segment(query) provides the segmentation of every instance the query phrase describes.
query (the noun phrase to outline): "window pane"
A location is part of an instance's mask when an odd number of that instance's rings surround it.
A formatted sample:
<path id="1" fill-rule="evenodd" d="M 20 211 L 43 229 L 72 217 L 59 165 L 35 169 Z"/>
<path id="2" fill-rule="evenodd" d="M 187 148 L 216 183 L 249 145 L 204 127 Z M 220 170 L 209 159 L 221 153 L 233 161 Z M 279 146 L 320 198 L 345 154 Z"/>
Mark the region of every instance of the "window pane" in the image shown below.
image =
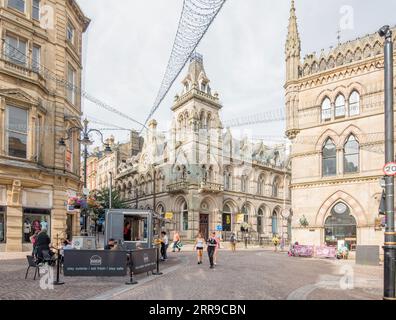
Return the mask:
<path id="1" fill-rule="evenodd" d="M 38 72 L 40 71 L 40 63 L 41 65 L 40 58 L 41 60 L 40 53 L 40 47 L 35 45 L 34 47 L 33 45 L 32 63 L 32 67 L 33 71 Z"/>
<path id="2" fill-rule="evenodd" d="M 349 112 L 350 116 L 358 115 L 360 112 L 360 96 L 355 90 L 351 95 L 349 101 Z"/>
<path id="3" fill-rule="evenodd" d="M 188 210 L 187 212 L 183 212 L 183 230 L 188 230 Z"/>
<path id="4" fill-rule="evenodd" d="M 23 109 L 11 106 L 8 106 L 8 127 L 7 129 L 12 131 L 16 131 L 20 133 L 27 133 L 27 111 Z"/>
<path id="5" fill-rule="evenodd" d="M 11 7 L 18 10 L 18 11 L 23 12 L 25 11 L 25 1 L 23 0 L 8 0 L 8 7 Z"/>
<path id="6" fill-rule="evenodd" d="M 26 158 L 27 156 L 27 135 L 13 132 L 8 132 L 8 155 L 14 157 L 22 158 Z"/>
<path id="7" fill-rule="evenodd" d="M 324 158 L 333 157 L 336 155 L 336 148 L 334 144 L 331 140 L 328 140 L 325 145 L 323 149 L 323 156 Z"/>
<path id="8" fill-rule="evenodd" d="M 73 43 L 74 41 L 74 27 L 69 23 L 68 22 L 67 29 L 67 38 L 69 41 Z"/>
<path id="9" fill-rule="evenodd" d="M 344 172 L 348 173 L 357 172 L 358 172 L 359 166 L 359 155 L 357 154 L 353 155 L 345 155 L 344 160 Z"/>
<path id="10" fill-rule="evenodd" d="M 331 103 L 329 99 L 327 98 L 323 101 L 322 106 L 322 120 L 327 120 L 331 119 Z"/>
<path id="11" fill-rule="evenodd" d="M 38 20 L 40 19 L 40 0 L 33 0 L 32 5 L 32 18 Z"/>
<path id="12" fill-rule="evenodd" d="M 335 105 L 335 115 L 336 117 L 340 116 L 344 116 L 345 114 L 345 98 L 341 95 L 337 97 Z"/>
<path id="13" fill-rule="evenodd" d="M 26 41 L 22 40 L 22 39 L 7 35 L 6 38 L 6 46 L 5 53 L 9 60 L 16 64 L 25 65 L 26 65 Z"/>
<path id="14" fill-rule="evenodd" d="M 336 159 L 335 157 L 333 158 L 323 159 L 323 175 L 325 176 L 329 176 L 336 175 Z"/>

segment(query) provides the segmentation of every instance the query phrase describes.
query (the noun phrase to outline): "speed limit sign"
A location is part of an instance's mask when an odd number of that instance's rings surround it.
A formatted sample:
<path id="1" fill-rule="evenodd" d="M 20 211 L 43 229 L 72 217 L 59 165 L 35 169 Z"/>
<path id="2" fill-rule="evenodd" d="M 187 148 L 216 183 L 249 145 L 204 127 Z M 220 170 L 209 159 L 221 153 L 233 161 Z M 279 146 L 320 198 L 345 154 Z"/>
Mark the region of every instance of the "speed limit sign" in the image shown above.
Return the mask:
<path id="1" fill-rule="evenodd" d="M 388 176 L 395 176 L 396 174 L 396 162 L 392 162 L 385 164 L 385 165 L 383 169 L 384 174 Z"/>

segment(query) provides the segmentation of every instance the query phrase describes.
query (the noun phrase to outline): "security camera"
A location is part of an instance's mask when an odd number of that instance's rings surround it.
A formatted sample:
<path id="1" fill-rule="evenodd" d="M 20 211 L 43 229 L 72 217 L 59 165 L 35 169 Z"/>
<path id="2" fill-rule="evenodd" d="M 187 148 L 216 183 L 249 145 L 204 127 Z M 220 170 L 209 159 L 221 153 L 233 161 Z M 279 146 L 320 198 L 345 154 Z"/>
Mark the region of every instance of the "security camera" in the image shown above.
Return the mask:
<path id="1" fill-rule="evenodd" d="M 388 33 L 390 29 L 389 25 L 386 25 L 382 27 L 378 32 L 378 33 L 381 37 L 385 37 Z"/>

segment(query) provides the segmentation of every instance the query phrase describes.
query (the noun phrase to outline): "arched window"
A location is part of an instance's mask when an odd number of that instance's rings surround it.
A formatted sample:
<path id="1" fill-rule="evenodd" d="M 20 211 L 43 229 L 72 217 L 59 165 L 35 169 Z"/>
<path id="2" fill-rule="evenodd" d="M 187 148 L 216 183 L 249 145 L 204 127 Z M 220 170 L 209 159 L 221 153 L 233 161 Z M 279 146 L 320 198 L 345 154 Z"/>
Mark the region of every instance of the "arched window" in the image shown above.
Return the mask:
<path id="1" fill-rule="evenodd" d="M 325 224 L 325 241 L 327 245 L 337 245 L 338 240 L 348 240 L 350 245 L 352 243 L 356 244 L 357 229 L 356 228 L 356 222 L 355 218 L 351 215 L 349 207 L 345 203 L 340 202 L 335 205 L 331 211 L 331 215 L 326 219 Z"/>
<path id="2" fill-rule="evenodd" d="M 263 195 L 264 193 L 264 177 L 265 176 L 261 175 L 260 176 L 257 183 L 257 194 L 259 195 Z"/>
<path id="3" fill-rule="evenodd" d="M 322 104 L 321 108 L 322 120 L 323 121 L 331 120 L 331 103 L 330 99 L 326 97 L 323 101 Z"/>
<path id="4" fill-rule="evenodd" d="M 224 190 L 231 190 L 231 174 L 228 170 L 227 168 L 226 171 L 224 173 Z"/>
<path id="5" fill-rule="evenodd" d="M 188 207 L 186 202 L 184 201 L 183 205 L 182 206 L 182 223 L 183 229 L 184 231 L 188 230 L 189 225 L 188 220 Z"/>
<path id="6" fill-rule="evenodd" d="M 360 111 L 360 96 L 358 92 L 357 91 L 353 91 L 349 99 L 349 115 L 352 116 L 359 115 Z"/>
<path id="7" fill-rule="evenodd" d="M 244 174 L 241 178 L 241 192 L 246 192 L 244 193 L 248 192 L 248 177 L 245 175 Z"/>
<path id="8" fill-rule="evenodd" d="M 277 178 L 275 178 L 272 186 L 272 196 L 276 198 L 277 196 L 278 198 L 279 192 L 279 179 Z"/>
<path id="9" fill-rule="evenodd" d="M 247 223 L 249 222 L 249 212 L 248 208 L 246 204 L 244 204 L 242 208 L 242 213 L 244 216 L 244 222 Z"/>
<path id="10" fill-rule="evenodd" d="M 322 175 L 325 176 L 332 176 L 336 175 L 336 147 L 333 141 L 329 137 L 323 147 L 322 152 Z"/>
<path id="11" fill-rule="evenodd" d="M 264 233 L 264 227 L 263 229 L 264 221 L 264 210 L 261 208 L 259 208 L 257 218 L 257 232 L 260 234 Z"/>
<path id="12" fill-rule="evenodd" d="M 232 211 L 229 205 L 227 204 L 226 203 L 223 207 L 223 211 L 222 220 L 223 231 L 231 231 L 231 223 Z"/>
<path id="13" fill-rule="evenodd" d="M 276 210 L 274 210 L 272 216 L 272 233 L 273 235 L 277 235 L 278 231 L 278 215 Z"/>
<path id="14" fill-rule="evenodd" d="M 356 139 L 354 135 L 350 135 L 348 139 L 344 146 L 344 173 L 355 173 L 359 171 L 359 156 L 360 150 L 359 143 Z"/>
<path id="15" fill-rule="evenodd" d="M 335 117 L 341 117 L 345 116 L 346 109 L 345 106 L 345 100 L 344 96 L 340 94 L 340 95 L 337 96 L 335 104 Z"/>

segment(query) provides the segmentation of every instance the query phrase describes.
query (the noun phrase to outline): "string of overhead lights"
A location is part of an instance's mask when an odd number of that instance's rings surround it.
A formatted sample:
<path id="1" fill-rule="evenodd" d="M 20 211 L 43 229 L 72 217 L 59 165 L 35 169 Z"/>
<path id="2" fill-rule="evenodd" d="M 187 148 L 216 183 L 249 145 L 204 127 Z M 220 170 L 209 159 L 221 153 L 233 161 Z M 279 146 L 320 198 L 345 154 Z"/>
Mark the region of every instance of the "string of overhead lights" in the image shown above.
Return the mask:
<path id="1" fill-rule="evenodd" d="M 141 133 L 149 120 L 159 107 L 190 57 L 206 33 L 208 29 L 223 6 L 226 0 L 184 0 L 178 28 L 165 73 L 154 103 L 145 121 Z"/>
<path id="2" fill-rule="evenodd" d="M 64 87 L 74 92 L 78 95 L 100 107 L 131 121 L 144 128 L 147 127 L 143 123 L 125 114 L 113 107 L 90 94 L 81 88 L 70 82 L 65 79 L 61 78 L 56 74 L 38 62 L 33 60 L 31 66 L 33 71 L 38 72 L 43 79 L 55 81 L 59 85 Z M 6 59 L 10 60 L 17 65 L 26 66 L 30 58 L 26 53 L 21 51 L 3 39 L 4 46 L 2 54 L 5 55 Z"/>

